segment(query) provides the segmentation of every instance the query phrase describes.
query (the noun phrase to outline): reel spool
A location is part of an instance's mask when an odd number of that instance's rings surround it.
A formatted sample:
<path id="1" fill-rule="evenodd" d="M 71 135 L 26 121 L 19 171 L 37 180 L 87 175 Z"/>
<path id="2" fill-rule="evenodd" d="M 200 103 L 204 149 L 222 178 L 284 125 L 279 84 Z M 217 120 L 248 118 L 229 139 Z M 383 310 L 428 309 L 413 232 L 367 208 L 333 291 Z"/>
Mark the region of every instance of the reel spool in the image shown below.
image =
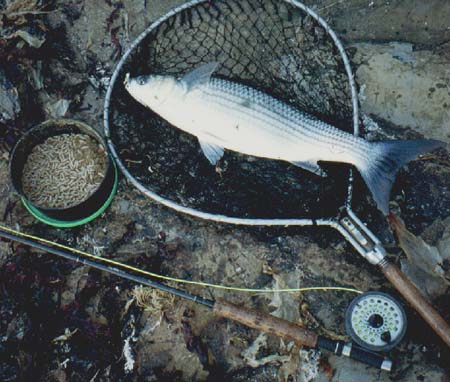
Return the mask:
<path id="1" fill-rule="evenodd" d="M 352 339 L 356 343 L 363 348 L 375 351 L 389 351 L 401 342 L 405 334 L 407 325 L 407 320 L 405 312 L 400 303 L 390 296 L 381 292 L 367 292 L 355 298 L 347 309 L 345 323 L 347 333 Z"/>

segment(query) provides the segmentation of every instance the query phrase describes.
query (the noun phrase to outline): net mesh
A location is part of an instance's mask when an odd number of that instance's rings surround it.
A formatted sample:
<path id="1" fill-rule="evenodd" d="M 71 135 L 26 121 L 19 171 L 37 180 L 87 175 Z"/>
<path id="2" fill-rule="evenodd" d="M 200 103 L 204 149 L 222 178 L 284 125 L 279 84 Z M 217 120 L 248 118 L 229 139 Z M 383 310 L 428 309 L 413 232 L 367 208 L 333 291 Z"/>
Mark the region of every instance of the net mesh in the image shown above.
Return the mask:
<path id="1" fill-rule="evenodd" d="M 202 153 L 196 138 L 176 129 L 150 110 L 137 103 L 125 90 L 123 84 L 126 72 L 133 76 L 148 74 L 169 74 L 180 76 L 204 63 L 215 61 L 221 63 L 216 76 L 243 83 L 268 93 L 312 115 L 349 132 L 353 132 L 351 95 L 347 76 L 341 56 L 333 41 L 320 24 L 305 12 L 288 3 L 273 0 L 237 0 L 203 2 L 175 14 L 149 33 L 131 53 L 120 72 L 112 92 L 110 102 L 110 134 L 119 157 L 133 177 L 145 187 L 180 204 L 208 212 L 241 217 L 283 218 L 298 217 L 331 217 L 345 201 L 348 179 L 348 167 L 342 165 L 322 164 L 330 176 L 322 178 L 287 163 L 251 157 L 228 151 L 216 167 L 210 165 Z"/>

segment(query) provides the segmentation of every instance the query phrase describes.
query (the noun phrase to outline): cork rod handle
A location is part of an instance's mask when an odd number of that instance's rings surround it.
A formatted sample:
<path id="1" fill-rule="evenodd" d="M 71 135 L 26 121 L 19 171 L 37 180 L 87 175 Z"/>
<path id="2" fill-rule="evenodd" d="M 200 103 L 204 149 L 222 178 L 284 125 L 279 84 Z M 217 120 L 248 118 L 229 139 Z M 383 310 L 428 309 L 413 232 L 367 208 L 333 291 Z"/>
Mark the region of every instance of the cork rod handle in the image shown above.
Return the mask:
<path id="1" fill-rule="evenodd" d="M 421 316 L 450 348 L 450 327 L 440 314 L 422 294 L 417 288 L 405 275 L 398 267 L 391 263 L 387 263 L 387 265 L 382 266 L 381 269 L 385 276 L 414 308 Z"/>
<path id="2" fill-rule="evenodd" d="M 255 310 L 238 306 L 221 299 L 219 299 L 214 303 L 213 311 L 216 316 L 226 318 L 243 324 L 247 326 L 279 337 L 290 341 L 294 341 L 296 344 L 313 348 L 317 346 L 318 335 L 313 332 L 288 321 L 278 318 L 266 313 L 259 312 Z"/>

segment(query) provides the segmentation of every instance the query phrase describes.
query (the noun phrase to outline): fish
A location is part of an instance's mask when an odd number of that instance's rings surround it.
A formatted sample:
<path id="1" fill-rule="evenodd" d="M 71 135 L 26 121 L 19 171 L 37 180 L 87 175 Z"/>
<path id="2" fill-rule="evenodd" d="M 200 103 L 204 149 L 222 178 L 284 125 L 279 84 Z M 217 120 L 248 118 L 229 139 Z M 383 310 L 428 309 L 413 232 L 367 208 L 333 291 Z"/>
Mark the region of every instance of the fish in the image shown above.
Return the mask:
<path id="1" fill-rule="evenodd" d="M 314 117 L 264 92 L 240 83 L 213 76 L 220 64 L 216 62 L 209 62 L 198 67 L 181 77 L 169 75 L 143 75 L 132 78 L 127 74 L 124 83 L 126 90 L 136 101 L 149 108 L 175 127 L 198 138 L 202 151 L 211 164 L 215 165 L 222 158 L 225 149 L 247 155 L 289 162 L 303 169 L 323 177 L 328 175 L 317 162 L 337 162 L 352 165 L 358 170 L 368 187 L 379 209 L 383 214 L 388 215 L 390 193 L 398 170 L 407 163 L 422 154 L 444 146 L 443 142 L 431 139 L 379 141 L 369 141 L 337 128 Z"/>

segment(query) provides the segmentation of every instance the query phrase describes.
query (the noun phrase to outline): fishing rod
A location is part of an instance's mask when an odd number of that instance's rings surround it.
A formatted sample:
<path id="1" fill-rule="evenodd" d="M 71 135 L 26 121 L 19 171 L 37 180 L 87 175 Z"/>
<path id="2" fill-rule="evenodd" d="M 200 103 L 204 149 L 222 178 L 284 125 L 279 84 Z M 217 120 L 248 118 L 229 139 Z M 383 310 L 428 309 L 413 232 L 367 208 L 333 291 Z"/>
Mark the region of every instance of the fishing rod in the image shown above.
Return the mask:
<path id="1" fill-rule="evenodd" d="M 379 369 L 387 371 L 392 371 L 392 361 L 378 354 L 366 350 L 352 343 L 336 340 L 320 335 L 313 331 L 302 327 L 286 320 L 252 309 L 233 304 L 223 299 L 210 300 L 147 278 L 135 275 L 123 269 L 117 263 L 115 266 L 102 264 L 101 262 L 92 260 L 80 254 L 76 255 L 68 251 L 50 246 L 29 238 L 5 231 L 0 228 L 0 237 L 12 241 L 82 264 L 136 283 L 161 290 L 171 294 L 197 303 L 212 309 L 215 316 L 229 319 L 247 326 L 295 343 L 300 346 L 323 349 L 338 355 L 343 355 Z"/>

